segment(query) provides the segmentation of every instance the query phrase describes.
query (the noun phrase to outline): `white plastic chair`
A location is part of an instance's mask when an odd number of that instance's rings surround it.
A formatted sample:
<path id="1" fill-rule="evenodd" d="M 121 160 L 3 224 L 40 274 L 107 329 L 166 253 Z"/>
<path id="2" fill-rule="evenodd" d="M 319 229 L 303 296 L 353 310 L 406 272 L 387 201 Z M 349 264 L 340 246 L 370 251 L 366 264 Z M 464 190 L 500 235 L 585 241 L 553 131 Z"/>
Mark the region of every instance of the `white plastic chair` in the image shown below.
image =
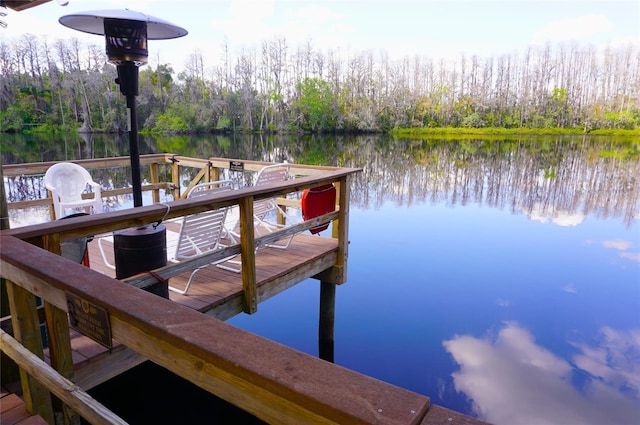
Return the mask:
<path id="1" fill-rule="evenodd" d="M 72 209 L 81 208 L 87 212 L 92 212 L 86 210 L 91 208 L 93 213 L 101 213 L 103 210 L 101 192 L 101 188 L 99 184 L 93 181 L 87 170 L 75 163 L 63 162 L 51 166 L 46 172 L 44 178 L 44 182 L 47 189 L 52 193 L 55 216 L 56 219 L 63 218 L 65 214 L 65 209 Z M 87 192 L 89 187 L 95 196 L 93 198 L 83 199 L 82 194 Z"/>

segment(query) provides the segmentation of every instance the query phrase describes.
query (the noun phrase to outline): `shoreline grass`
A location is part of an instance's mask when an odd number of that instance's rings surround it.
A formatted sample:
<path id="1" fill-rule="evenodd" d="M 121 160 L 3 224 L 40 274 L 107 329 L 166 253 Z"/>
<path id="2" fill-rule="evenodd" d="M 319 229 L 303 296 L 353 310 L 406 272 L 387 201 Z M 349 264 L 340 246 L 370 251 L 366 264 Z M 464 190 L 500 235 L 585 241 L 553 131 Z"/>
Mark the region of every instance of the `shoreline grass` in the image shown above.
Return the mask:
<path id="1" fill-rule="evenodd" d="M 625 130 L 623 129 L 598 129 L 587 132 L 581 129 L 573 128 L 503 128 L 499 127 L 479 128 L 443 127 L 433 128 L 412 127 L 408 128 L 394 128 L 389 131 L 390 134 L 400 136 L 421 135 L 453 135 L 457 136 L 464 135 L 487 136 L 534 136 L 538 135 L 543 136 L 565 135 L 582 136 L 605 136 L 628 137 L 640 137 L 640 129 Z"/>

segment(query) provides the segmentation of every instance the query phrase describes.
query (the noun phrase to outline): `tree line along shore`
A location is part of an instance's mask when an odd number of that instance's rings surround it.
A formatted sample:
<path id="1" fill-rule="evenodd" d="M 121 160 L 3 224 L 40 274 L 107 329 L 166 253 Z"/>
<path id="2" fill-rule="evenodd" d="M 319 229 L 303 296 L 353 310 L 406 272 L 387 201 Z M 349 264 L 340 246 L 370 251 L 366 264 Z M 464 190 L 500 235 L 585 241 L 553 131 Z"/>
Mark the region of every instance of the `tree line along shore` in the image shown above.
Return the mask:
<path id="1" fill-rule="evenodd" d="M 573 43 L 532 47 L 515 53 L 486 57 L 460 55 L 448 60 L 419 55 L 394 60 L 385 52 L 364 51 L 345 55 L 338 51 L 314 49 L 312 42 L 293 47 L 283 38 L 275 38 L 235 54 L 225 44 L 222 57 L 205 60 L 205 53 L 193 50 L 180 73 L 158 56 L 140 70 L 137 104 L 140 132 L 171 134 L 221 132 L 254 132 L 271 133 L 302 132 L 390 132 L 401 135 L 432 134 L 593 134 L 638 136 L 640 131 L 640 48 L 633 44 L 600 48 Z M 126 132 L 126 104 L 116 83 L 116 67 L 107 62 L 102 48 L 95 45 L 84 45 L 76 39 L 50 41 L 34 35 L 25 35 L 15 39 L 0 41 L 0 132 Z"/>

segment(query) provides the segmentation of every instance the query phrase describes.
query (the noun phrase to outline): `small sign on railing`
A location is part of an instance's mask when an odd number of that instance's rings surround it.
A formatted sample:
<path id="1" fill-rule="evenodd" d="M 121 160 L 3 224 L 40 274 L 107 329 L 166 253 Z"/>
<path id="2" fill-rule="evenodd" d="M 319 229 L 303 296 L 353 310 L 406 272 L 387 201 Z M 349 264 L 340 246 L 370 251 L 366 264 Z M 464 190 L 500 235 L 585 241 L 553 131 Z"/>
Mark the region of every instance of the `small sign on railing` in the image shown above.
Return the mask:
<path id="1" fill-rule="evenodd" d="M 109 349 L 112 349 L 112 339 L 108 312 L 104 309 L 70 292 L 66 292 L 69 316 L 70 327 L 99 343 Z"/>
<path id="2" fill-rule="evenodd" d="M 244 172 L 244 163 L 241 161 L 230 161 L 229 170 L 231 171 Z"/>

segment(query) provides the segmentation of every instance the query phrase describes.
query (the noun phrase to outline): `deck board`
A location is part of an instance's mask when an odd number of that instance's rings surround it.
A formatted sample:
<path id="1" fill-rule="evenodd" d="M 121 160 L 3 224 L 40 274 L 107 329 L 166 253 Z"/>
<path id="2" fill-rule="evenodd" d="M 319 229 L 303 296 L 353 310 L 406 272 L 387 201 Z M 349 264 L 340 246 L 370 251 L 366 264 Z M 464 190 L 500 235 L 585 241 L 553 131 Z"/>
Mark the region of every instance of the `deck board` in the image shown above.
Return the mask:
<path id="1" fill-rule="evenodd" d="M 47 423 L 41 416 L 29 414 L 25 408 L 25 402 L 17 395 L 11 393 L 7 390 L 3 388 L 0 392 L 0 422 L 3 425 L 47 425 Z"/>

